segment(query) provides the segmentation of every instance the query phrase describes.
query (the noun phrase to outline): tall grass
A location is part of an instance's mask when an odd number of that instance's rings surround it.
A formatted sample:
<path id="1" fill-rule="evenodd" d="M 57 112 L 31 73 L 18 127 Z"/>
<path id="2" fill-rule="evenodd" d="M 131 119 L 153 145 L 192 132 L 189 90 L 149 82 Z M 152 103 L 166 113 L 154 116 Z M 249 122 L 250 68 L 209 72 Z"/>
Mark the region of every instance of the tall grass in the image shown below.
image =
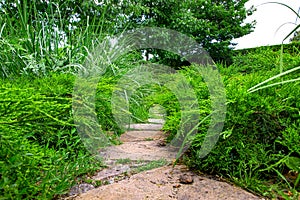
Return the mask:
<path id="1" fill-rule="evenodd" d="M 8 2 L 8 6 L 0 5 L 0 115 L 0 199 L 50 199 L 58 195 L 67 193 L 70 187 L 80 180 L 79 176 L 99 169 L 101 165 L 89 153 L 85 148 L 77 132 L 73 121 L 71 107 L 74 76 L 63 72 L 74 73 L 81 68 L 90 47 L 97 45 L 97 41 L 103 37 L 102 30 L 105 12 L 103 12 L 99 20 L 98 16 L 83 20 L 85 24 L 69 29 L 59 5 L 49 1 L 45 2 L 44 12 L 40 12 L 35 1 L 24 0 L 16 2 L 14 7 Z M 99 108 L 104 110 L 99 102 Z M 104 123 L 110 125 L 107 119 Z M 101 112 L 100 119 L 104 118 Z M 103 99 L 105 95 L 99 94 Z"/>
<path id="2" fill-rule="evenodd" d="M 104 36 L 103 31 L 103 26 L 106 8 L 104 7 L 102 12 L 100 18 L 96 15 L 91 18 L 88 18 L 82 21 L 79 26 L 72 26 L 71 22 L 65 20 L 69 18 L 63 15 L 59 5 L 50 1 L 44 5 L 45 12 L 41 12 L 36 6 L 35 0 L 33 1 L 24 0 L 16 3 L 16 7 L 11 6 L 2 6 L 0 10 L 0 76 L 3 78 L 22 74 L 33 75 L 46 75 L 53 71 L 58 72 L 68 72 L 75 73 L 83 67 L 82 65 L 88 52 L 92 45 L 96 45 L 95 41 Z"/>
<path id="3" fill-rule="evenodd" d="M 294 68 L 290 70 L 284 72 L 284 67 L 283 58 L 284 52 L 283 54 L 284 48 L 283 42 L 287 39 L 293 34 L 295 34 L 300 27 L 300 24 L 295 24 L 295 25 L 294 29 L 287 34 L 282 41 L 281 47 L 280 60 L 279 69 L 280 67 L 280 73 L 252 87 L 247 91 L 251 93 L 262 89 L 264 89 L 270 87 L 271 87 L 282 84 L 295 82 L 300 80 L 300 77 L 288 80 L 284 80 L 281 78 L 281 81 L 280 82 L 267 85 L 263 86 L 262 85 L 267 83 L 275 79 L 290 74 L 288 73 L 293 73 L 298 70 L 300 69 L 300 66 Z M 277 4 L 283 6 L 287 8 L 293 13 L 295 14 L 297 19 L 300 19 L 300 16 L 297 11 L 296 11 L 288 5 L 283 3 L 277 2 L 267 2 L 260 5 L 269 4 Z M 286 24 L 286 23 L 279 27 L 280 28 Z"/>
<path id="4" fill-rule="evenodd" d="M 83 145 L 74 125 L 71 113 L 72 100 L 70 94 L 73 88 L 74 76 L 66 74 L 55 75 L 53 73 L 52 76 L 33 79 L 26 76 L 16 78 L 12 81 L 8 80 L 0 80 L 0 199 L 50 199 L 59 194 L 63 194 L 67 193 L 68 189 L 77 182 L 80 175 L 91 172 L 98 169 L 101 165 L 92 158 Z"/>

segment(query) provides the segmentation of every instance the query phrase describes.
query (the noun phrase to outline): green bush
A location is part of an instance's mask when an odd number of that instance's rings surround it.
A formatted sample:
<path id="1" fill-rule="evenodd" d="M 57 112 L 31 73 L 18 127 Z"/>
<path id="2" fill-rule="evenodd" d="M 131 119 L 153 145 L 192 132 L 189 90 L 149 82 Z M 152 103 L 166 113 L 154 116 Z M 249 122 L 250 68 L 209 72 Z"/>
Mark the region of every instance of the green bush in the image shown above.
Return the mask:
<path id="1" fill-rule="evenodd" d="M 263 89 L 249 94 L 248 89 L 261 82 L 279 73 L 279 53 L 265 49 L 261 49 L 244 55 L 240 54 L 235 57 L 235 63 L 229 67 L 218 65 L 225 85 L 227 98 L 227 115 L 224 129 L 220 136 L 218 143 L 208 156 L 200 159 L 199 152 L 210 121 L 208 120 L 201 124 L 190 148 L 186 155 L 185 160 L 190 167 L 209 173 L 217 174 L 226 177 L 244 187 L 264 195 L 271 196 L 274 191 L 284 197 L 283 190 L 299 191 L 299 179 L 289 179 L 285 176 L 291 171 L 299 173 L 298 165 L 300 157 L 299 134 L 300 116 L 299 93 L 299 82 L 289 83 Z M 69 187 L 76 182 L 76 177 L 94 170 L 102 165 L 94 160 L 86 149 L 77 132 L 73 121 L 72 108 L 73 87 L 75 79 L 74 75 L 52 73 L 46 77 L 34 77 L 24 76 L 13 79 L 0 80 L 0 195 L 5 199 L 39 199 L 52 198 L 56 195 L 66 193 Z M 129 101 L 131 116 L 134 122 L 145 121 L 148 117 L 148 112 L 151 106 L 158 104 L 165 108 L 167 120 L 163 128 L 168 134 L 168 140 L 173 139 L 179 130 L 182 115 L 179 101 L 174 93 L 163 85 L 154 84 L 143 86 L 135 91 Z M 121 60 L 125 66 L 119 68 L 115 68 L 116 72 L 121 68 L 121 73 L 115 73 L 113 69 L 99 79 L 96 94 L 96 114 L 103 130 L 119 134 L 123 131 L 118 126 L 114 119 L 111 104 L 112 92 L 116 89 L 119 78 L 134 66 Z M 211 111 L 211 100 L 206 84 L 197 70 L 191 66 L 178 70 L 180 74 L 184 75 L 193 88 L 198 100 L 200 119 L 207 117 Z M 292 68 L 299 65 L 299 57 L 289 54 L 284 54 L 283 61 L 285 70 Z M 282 78 L 286 79 L 298 77 L 300 73 L 296 71 Z M 184 93 L 188 101 L 192 95 Z M 175 78 L 174 85 L 182 83 Z M 115 142 L 114 137 L 110 136 L 109 141 Z"/>
<path id="2" fill-rule="evenodd" d="M 66 193 L 69 188 L 76 182 L 76 177 L 86 173 L 91 172 L 100 167 L 101 163 L 96 162 L 87 151 L 77 133 L 73 122 L 71 110 L 72 94 L 74 76 L 63 74 L 60 75 L 54 74 L 50 77 L 38 78 L 22 77 L 17 79 L 1 81 L 0 88 L 0 196 L 4 199 L 47 199 L 52 198 L 56 195 Z"/>
<path id="3" fill-rule="evenodd" d="M 219 66 L 225 83 L 227 99 L 227 115 L 224 129 L 216 146 L 208 156 L 200 160 L 198 156 L 202 140 L 195 140 L 191 147 L 190 156 L 187 160 L 189 166 L 206 172 L 219 174 L 232 180 L 243 186 L 259 193 L 271 195 L 273 186 L 267 189 L 268 181 L 272 180 L 276 184 L 281 185 L 281 188 L 292 190 L 294 185 L 299 192 L 299 185 L 294 184 L 296 180 L 288 181 L 284 178 L 290 169 L 286 164 L 285 160 L 291 155 L 300 159 L 299 133 L 299 129 L 298 125 L 300 120 L 300 110 L 299 101 L 300 91 L 299 82 L 280 85 L 264 89 L 250 94 L 247 90 L 257 84 L 278 73 L 278 68 L 274 64 L 275 70 L 270 70 L 272 64 L 271 60 L 263 60 L 235 64 L 225 69 Z M 290 68 L 299 62 L 299 58 L 289 56 L 289 62 L 284 67 Z M 241 68 L 252 68 L 253 65 L 257 68 L 245 74 L 238 72 Z M 261 54 L 254 55 L 252 52 L 250 55 L 245 55 L 245 60 L 252 58 L 259 58 Z M 269 67 L 264 67 L 258 63 L 269 63 Z M 288 75 L 286 78 L 297 76 L 297 73 Z M 243 61 L 243 56 L 239 55 L 239 59 Z"/>
<path id="4" fill-rule="evenodd" d="M 199 158 L 200 149 L 208 127 L 209 120 L 199 126 L 197 134 L 194 138 L 191 146 L 185 157 L 186 164 L 193 168 L 208 173 L 217 174 L 227 178 L 248 189 L 267 196 L 286 196 L 282 191 L 287 190 L 292 191 L 296 197 L 299 190 L 299 179 L 286 179 L 290 171 L 299 172 L 297 166 L 300 155 L 299 137 L 300 109 L 299 101 L 300 93 L 299 82 L 289 83 L 263 89 L 249 94 L 248 89 L 280 72 L 279 64 L 280 52 L 274 52 L 267 48 L 254 51 L 244 55 L 240 54 L 235 57 L 235 62 L 229 67 L 218 65 L 221 74 L 225 85 L 227 102 L 227 114 L 224 128 L 217 144 L 211 152 L 204 158 Z M 165 108 L 167 115 L 167 120 L 163 128 L 169 135 L 169 141 L 173 139 L 179 129 L 181 120 L 181 109 L 177 98 L 171 91 L 164 87 L 157 87 L 157 92 L 147 96 L 145 101 L 147 105 L 160 104 Z M 211 111 L 211 105 L 210 96 L 205 83 L 198 71 L 190 67 L 179 70 L 179 73 L 184 74 L 194 88 L 200 108 L 200 120 L 209 115 Z M 287 70 L 299 65 L 299 57 L 291 54 L 283 54 L 283 69 Z M 282 78 L 286 80 L 300 76 L 296 71 Z M 277 82 L 274 79 L 271 83 Z"/>
<path id="5" fill-rule="evenodd" d="M 281 53 L 280 49 L 276 50 L 277 51 L 272 50 L 272 47 L 260 47 L 251 50 L 250 49 L 248 53 L 244 51 L 238 51 L 232 60 L 234 60 L 233 64 L 226 69 L 232 73 L 241 73 L 245 74 L 262 71 L 273 71 L 278 74 L 280 71 L 280 59 Z M 286 52 L 284 48 L 283 58 L 284 70 L 287 70 L 300 65 L 299 51 L 293 54 Z"/>

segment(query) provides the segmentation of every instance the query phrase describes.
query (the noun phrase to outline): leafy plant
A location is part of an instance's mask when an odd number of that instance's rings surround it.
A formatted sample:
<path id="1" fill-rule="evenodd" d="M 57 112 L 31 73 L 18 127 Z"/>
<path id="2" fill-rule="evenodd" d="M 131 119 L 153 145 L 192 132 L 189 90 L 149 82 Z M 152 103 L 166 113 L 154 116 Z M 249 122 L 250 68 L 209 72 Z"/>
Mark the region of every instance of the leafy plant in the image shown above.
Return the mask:
<path id="1" fill-rule="evenodd" d="M 91 18 L 87 16 L 78 18 L 78 12 L 81 10 L 80 5 L 71 5 L 76 1 L 69 1 L 65 2 L 59 1 L 37 1 L 39 0 L 29 1 L 26 0 L 21 2 L 17 1 L 13 3 L 5 2 L 0 2 L 1 7 L 0 11 L 1 15 L 0 19 L 0 42 L 1 46 L 0 61 L 0 75 L 4 78 L 22 74 L 44 76 L 52 72 L 75 73 L 84 68 L 82 65 L 90 48 L 93 47 L 95 41 L 106 34 L 102 33 L 104 26 L 105 7 L 102 13 Z M 68 13 L 72 10 L 72 13 Z"/>
<path id="2" fill-rule="evenodd" d="M 217 144 L 207 157 L 199 159 L 199 153 L 205 134 L 207 130 L 207 126 L 201 126 L 185 158 L 185 162 L 191 167 L 209 173 L 221 175 L 228 178 L 241 186 L 268 196 L 284 196 L 280 191 L 284 189 L 293 190 L 293 195 L 297 196 L 298 186 L 294 188 L 289 185 L 299 185 L 297 181 L 284 180 L 285 175 L 290 169 L 283 161 L 276 165 L 280 160 L 291 156 L 299 158 L 299 130 L 298 125 L 299 119 L 299 84 L 296 82 L 267 88 L 251 93 L 248 92 L 248 88 L 263 81 L 267 77 L 274 76 L 278 73 L 278 69 L 260 66 L 260 62 L 268 64 L 278 60 L 280 52 L 275 52 L 270 48 L 258 48 L 239 55 L 233 60 L 237 61 L 230 66 L 218 65 L 219 70 L 222 75 L 226 90 L 227 102 L 227 115 L 223 132 Z M 192 77 L 197 75 L 196 72 L 188 73 L 192 84 L 196 89 L 200 104 L 203 105 L 202 110 L 209 114 L 209 98 L 206 93 L 205 87 L 202 88 L 203 81 L 199 78 Z M 289 61 L 287 67 L 293 69 L 299 61 L 297 54 L 293 56 L 286 53 L 285 56 Z M 289 72 L 286 76 L 287 80 L 296 75 Z M 253 58 L 261 58 L 257 61 L 247 62 Z M 178 121 L 180 115 L 174 116 Z M 242 69 L 250 69 L 246 73 Z"/>
<path id="3" fill-rule="evenodd" d="M 87 173 L 91 173 L 101 167 L 100 163 L 90 156 L 77 133 L 72 120 L 71 111 L 71 98 L 72 85 L 74 80 L 72 76 L 64 74 L 59 75 L 54 74 L 50 77 L 38 78 L 22 77 L 13 81 L 7 80 L 1 80 L 0 89 L 0 117 L 0 196 L 9 199 L 48 199 L 52 198 L 56 195 L 66 193 L 71 186 L 76 183 L 76 178 L 81 175 Z"/>

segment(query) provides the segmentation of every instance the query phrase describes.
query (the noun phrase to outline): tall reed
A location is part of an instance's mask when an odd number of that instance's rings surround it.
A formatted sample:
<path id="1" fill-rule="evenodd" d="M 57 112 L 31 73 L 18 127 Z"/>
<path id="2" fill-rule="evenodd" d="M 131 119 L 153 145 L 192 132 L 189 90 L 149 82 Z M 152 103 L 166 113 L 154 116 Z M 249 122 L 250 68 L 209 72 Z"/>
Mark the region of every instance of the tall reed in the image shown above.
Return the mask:
<path id="1" fill-rule="evenodd" d="M 35 75 L 46 75 L 53 71 L 64 72 L 75 72 L 81 68 L 89 49 L 98 38 L 103 36 L 103 26 L 106 9 L 106 7 L 101 8 L 101 17 L 96 15 L 83 20 L 76 19 L 80 21 L 79 26 L 75 27 L 69 19 L 71 18 L 64 15 L 61 10 L 61 6 L 51 1 L 44 3 L 43 12 L 37 7 L 36 0 L 31 1 L 25 0 L 15 4 L 15 7 L 8 3 L 1 4 L 0 11 L 0 77 L 5 78 L 22 74 Z M 76 18 L 76 12 L 73 17 Z"/>
<path id="2" fill-rule="evenodd" d="M 293 34 L 295 34 L 300 27 L 300 24 L 295 24 L 295 25 L 294 29 L 287 34 L 282 41 L 280 53 L 280 63 L 279 65 L 280 69 L 280 73 L 254 86 L 247 90 L 251 93 L 262 89 L 263 89 L 271 87 L 282 84 L 288 83 L 295 82 L 300 80 L 300 77 L 288 80 L 283 80 L 282 77 L 291 73 L 294 73 L 295 71 L 300 69 L 300 66 L 294 68 L 290 70 L 284 72 L 283 53 L 284 47 L 283 42 L 287 39 Z M 283 3 L 277 2 L 267 2 L 260 5 L 269 4 L 277 4 L 283 6 L 287 8 L 293 13 L 296 15 L 297 19 L 299 18 L 300 20 L 300 16 L 297 11 L 296 11 L 288 5 Z M 281 81 L 279 82 L 267 85 L 263 85 L 279 77 L 281 77 Z M 279 27 L 280 28 L 286 24 L 286 23 Z"/>

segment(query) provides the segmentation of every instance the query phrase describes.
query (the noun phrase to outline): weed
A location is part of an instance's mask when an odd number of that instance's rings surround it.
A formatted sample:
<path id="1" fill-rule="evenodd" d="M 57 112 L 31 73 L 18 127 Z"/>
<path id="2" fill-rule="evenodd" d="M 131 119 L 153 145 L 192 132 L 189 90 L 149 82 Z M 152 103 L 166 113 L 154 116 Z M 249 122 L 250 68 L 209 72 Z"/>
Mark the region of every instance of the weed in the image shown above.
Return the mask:
<path id="1" fill-rule="evenodd" d="M 118 159 L 116 162 L 116 164 L 128 164 L 132 162 L 133 161 L 128 158 L 123 158 L 125 159 Z"/>
<path id="2" fill-rule="evenodd" d="M 153 141 L 153 138 L 145 138 L 145 141 Z"/>
<path id="3" fill-rule="evenodd" d="M 164 159 L 159 159 L 161 160 L 152 161 L 148 163 L 145 165 L 139 167 L 133 170 L 132 169 L 132 173 L 140 173 L 140 172 L 149 170 L 164 166 L 169 163 Z"/>

